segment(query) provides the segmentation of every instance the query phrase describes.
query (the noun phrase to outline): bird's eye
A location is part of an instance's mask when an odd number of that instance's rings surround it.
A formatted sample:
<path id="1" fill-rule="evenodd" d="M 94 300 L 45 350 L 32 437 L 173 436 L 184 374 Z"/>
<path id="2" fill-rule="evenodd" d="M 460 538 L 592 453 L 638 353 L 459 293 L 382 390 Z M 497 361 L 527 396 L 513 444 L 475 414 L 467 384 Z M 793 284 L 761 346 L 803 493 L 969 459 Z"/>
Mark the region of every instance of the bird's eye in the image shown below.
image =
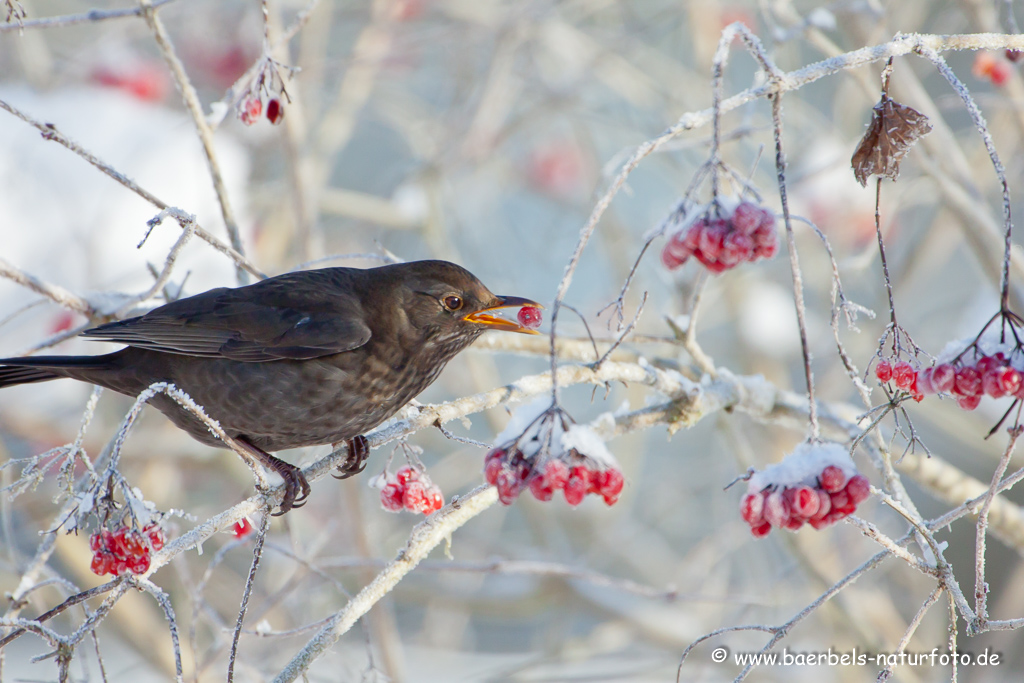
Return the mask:
<path id="1" fill-rule="evenodd" d="M 444 298 L 442 302 L 447 309 L 451 311 L 457 311 L 463 307 L 463 301 L 461 297 L 454 295 L 449 295 Z"/>

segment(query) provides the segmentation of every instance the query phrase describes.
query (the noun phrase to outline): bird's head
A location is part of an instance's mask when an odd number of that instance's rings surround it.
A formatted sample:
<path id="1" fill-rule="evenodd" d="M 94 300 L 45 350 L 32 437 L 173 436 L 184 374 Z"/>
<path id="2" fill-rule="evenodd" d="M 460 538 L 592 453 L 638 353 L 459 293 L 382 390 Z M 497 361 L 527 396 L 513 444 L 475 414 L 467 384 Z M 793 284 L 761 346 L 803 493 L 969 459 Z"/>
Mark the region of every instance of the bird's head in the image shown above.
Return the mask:
<path id="1" fill-rule="evenodd" d="M 399 270 L 407 304 L 404 308 L 410 322 L 418 329 L 431 330 L 440 338 L 467 338 L 471 341 L 488 329 L 534 334 L 539 333 L 511 319 L 502 317 L 496 313 L 502 309 L 526 306 L 541 307 L 539 303 L 520 297 L 494 295 L 471 273 L 460 266 L 446 261 L 431 260 L 405 263 L 387 267 Z"/>

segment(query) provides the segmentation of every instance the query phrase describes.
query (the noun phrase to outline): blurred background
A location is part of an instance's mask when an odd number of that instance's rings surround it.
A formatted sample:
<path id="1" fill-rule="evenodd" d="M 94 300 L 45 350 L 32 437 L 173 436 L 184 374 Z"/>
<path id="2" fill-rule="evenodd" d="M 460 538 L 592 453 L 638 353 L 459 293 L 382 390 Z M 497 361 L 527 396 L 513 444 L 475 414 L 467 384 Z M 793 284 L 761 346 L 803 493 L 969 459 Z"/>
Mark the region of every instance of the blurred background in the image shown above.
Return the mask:
<path id="1" fill-rule="evenodd" d="M 216 127 L 216 149 L 246 255 L 269 275 L 314 265 L 373 266 L 382 258 L 442 258 L 463 264 L 495 291 L 551 302 L 579 233 L 598 198 L 636 146 L 711 103 L 710 64 L 722 28 L 736 20 L 748 24 L 784 71 L 889 39 L 896 33 L 1013 32 L 1019 4 L 1001 0 L 812 2 L 395 0 L 370 2 L 269 3 L 270 42 L 309 9 L 308 21 L 274 58 L 300 70 L 283 82 L 290 98 L 282 123 L 243 125 L 232 109 Z M 611 509 L 594 497 L 577 508 L 523 497 L 511 507 L 493 507 L 454 535 L 449 561 L 439 549 L 309 672 L 313 681 L 674 681 L 680 654 L 696 637 L 723 626 L 784 623 L 879 549 L 850 525 L 754 540 L 737 512 L 741 491 L 721 489 L 748 468 L 777 461 L 805 436 L 802 430 L 756 423 L 743 414 L 719 413 L 671 437 L 663 426 L 609 442 L 628 479 L 623 499 Z M 226 242 L 228 238 L 193 123 L 144 20 L 127 17 L 0 33 L 0 99 L 58 129 Z M 961 100 L 928 62 L 908 56 L 896 61 L 890 94 L 929 116 L 935 129 L 907 155 L 898 183 L 883 183 L 881 215 L 899 320 L 924 350 L 936 355 L 949 340 L 973 336 L 996 310 L 1001 242 L 1000 190 L 988 156 Z M 14 117 L 0 111 L 0 257 L 29 274 L 102 304 L 149 288 L 180 228 L 167 220 L 138 248 L 157 209 Z M 276 674 L 313 632 L 273 635 L 315 622 L 343 606 L 404 543 L 419 516 L 384 512 L 367 477 L 319 481 L 306 506 L 274 521 L 246 623 L 236 676 L 262 681 Z M 854 363 L 867 368 L 889 316 L 874 230 L 874 192 L 857 185 L 848 162 L 878 98 L 881 63 L 825 78 L 784 97 L 784 140 L 792 211 L 817 223 L 834 249 L 848 298 L 879 314 L 840 334 Z M 649 233 L 669 214 L 708 155 L 709 125 L 682 135 L 640 165 L 603 217 L 565 300 L 584 315 L 598 340 L 613 338 L 608 312 Z M 698 339 L 717 365 L 799 391 L 804 379 L 785 255 L 712 277 L 704 292 Z M 251 476 L 234 455 L 197 444 L 149 410 L 126 443 L 122 471 L 158 508 L 185 510 L 171 536 L 251 495 Z M 187 680 L 221 681 L 253 545 L 224 534 L 154 574 L 177 613 Z M 891 559 L 818 609 L 782 642 L 792 651 L 893 651 L 934 582 Z M 264 25 L 258 2 L 175 0 L 159 12 L 208 114 L 261 55 Z M 90 387 L 66 381 L 0 392 L 0 460 L 26 457 L 73 440 Z M 1019 65 L 1002 53 L 945 55 L 985 113 L 1020 215 L 1024 86 Z M 128 595 L 97 630 L 107 680 L 156 681 L 174 677 L 170 636 L 160 608 L 146 595 Z M 643 258 L 625 302 L 630 318 L 645 291 L 649 300 L 623 358 L 690 364 L 664 318 L 686 313 L 700 267 L 692 262 L 672 273 L 661 266 L 659 238 Z M 1010 405 L 987 400 L 973 414 L 933 397 L 907 411 L 934 456 L 987 483 L 1006 437 L 982 438 Z M 831 320 L 831 266 L 817 236 L 797 223 L 796 237 L 807 288 L 810 341 L 820 399 L 862 409 L 835 351 Z M 723 117 L 723 156 L 779 212 L 769 104 L 761 99 Z M 12 592 L 57 510 L 53 475 L 34 490 L 1 504 L 0 590 Z M 9 281 L 0 281 L 0 356 L 16 355 L 89 321 Z M 542 344 L 538 354 L 469 350 L 419 400 L 437 402 L 492 388 L 548 367 Z M 410 438 L 448 499 L 480 484 L 483 451 L 427 430 Z M 1023 547 L 992 540 L 987 557 L 993 619 L 1024 617 Z M 167 289 L 173 297 L 238 283 L 232 262 L 195 238 L 182 254 Z M 1024 659 L 1020 634 L 1010 631 L 966 639 L 960 623 L 960 649 L 1002 653 L 1001 666 L 960 668 L 959 681 L 1019 681 Z M 714 644 L 739 652 L 761 649 L 767 634 L 730 633 L 696 649 L 683 666 L 681 681 L 731 681 L 742 667 L 710 662 Z M 578 421 L 659 399 L 643 387 L 615 387 L 606 395 L 583 386 L 564 390 L 565 406 Z M 104 582 L 90 573 L 87 535 L 60 536 L 48 570 L 84 589 Z M 753 681 L 874 681 L 877 667 L 777 667 L 754 669 Z M 4 650 L 5 680 L 56 680 L 53 660 L 31 663 L 46 643 L 26 635 Z M 973 589 L 974 525 L 962 520 L 940 536 L 965 593 Z M 95 457 L 112 437 L 131 401 L 104 393 L 83 445 Z M 946 648 L 948 619 L 944 599 L 931 609 L 907 650 L 914 653 Z M 21 2 L 30 19 L 131 5 L 97 1 Z M 726 95 L 763 82 L 738 42 L 725 73 Z M 488 442 L 509 419 L 497 408 L 449 429 Z M 930 483 L 904 479 L 925 518 L 951 508 Z M 897 538 L 907 523 L 873 500 L 857 513 Z M 57 584 L 33 592 L 25 616 L 37 616 L 69 595 Z M 948 667 L 899 667 L 894 681 L 949 681 Z M 71 669 L 76 680 L 99 679 L 92 646 L 80 648 Z M 389 445 L 372 453 L 368 475 L 405 456 Z M 564 311 L 558 328 L 567 337 L 586 338 L 584 325 Z M 70 340 L 44 352 L 100 352 L 103 345 Z M 50 623 L 66 634 L 83 618 L 73 610 Z M 859 454 L 857 465 L 879 487 L 878 472 Z M 285 454 L 293 462 L 307 462 L 325 449 Z M 3 469 L 5 486 L 19 475 L 17 466 Z"/>

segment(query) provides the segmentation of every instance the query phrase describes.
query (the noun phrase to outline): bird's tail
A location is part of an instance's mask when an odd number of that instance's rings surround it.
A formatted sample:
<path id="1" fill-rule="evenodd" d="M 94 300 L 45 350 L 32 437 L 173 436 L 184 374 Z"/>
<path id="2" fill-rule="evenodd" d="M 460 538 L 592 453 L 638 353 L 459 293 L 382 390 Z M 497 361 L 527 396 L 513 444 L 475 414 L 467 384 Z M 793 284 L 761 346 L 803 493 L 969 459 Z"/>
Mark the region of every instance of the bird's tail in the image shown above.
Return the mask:
<path id="1" fill-rule="evenodd" d="M 0 359 L 0 388 L 17 385 L 40 382 L 75 376 L 73 369 L 86 368 L 95 365 L 98 357 L 82 356 L 38 356 Z"/>

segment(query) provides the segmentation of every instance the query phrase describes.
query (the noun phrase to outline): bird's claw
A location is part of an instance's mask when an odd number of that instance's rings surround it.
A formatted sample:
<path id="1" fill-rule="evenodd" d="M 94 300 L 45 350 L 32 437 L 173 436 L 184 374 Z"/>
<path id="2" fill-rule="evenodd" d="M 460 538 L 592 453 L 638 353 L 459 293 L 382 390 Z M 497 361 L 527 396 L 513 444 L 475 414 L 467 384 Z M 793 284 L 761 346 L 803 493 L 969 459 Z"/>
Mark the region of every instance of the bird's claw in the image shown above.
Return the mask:
<path id="1" fill-rule="evenodd" d="M 365 436 L 359 435 L 346 441 L 348 448 L 348 457 L 345 462 L 340 465 L 336 468 L 337 474 L 330 475 L 337 480 L 346 479 L 361 473 L 366 467 L 370 450 L 368 441 Z"/>
<path id="2" fill-rule="evenodd" d="M 280 505 L 280 510 L 271 516 L 280 516 L 293 509 L 300 508 L 304 506 L 311 491 L 308 481 L 302 472 L 298 467 L 282 462 L 282 466 L 276 469 L 277 473 L 284 479 L 285 487 L 284 497 Z"/>

